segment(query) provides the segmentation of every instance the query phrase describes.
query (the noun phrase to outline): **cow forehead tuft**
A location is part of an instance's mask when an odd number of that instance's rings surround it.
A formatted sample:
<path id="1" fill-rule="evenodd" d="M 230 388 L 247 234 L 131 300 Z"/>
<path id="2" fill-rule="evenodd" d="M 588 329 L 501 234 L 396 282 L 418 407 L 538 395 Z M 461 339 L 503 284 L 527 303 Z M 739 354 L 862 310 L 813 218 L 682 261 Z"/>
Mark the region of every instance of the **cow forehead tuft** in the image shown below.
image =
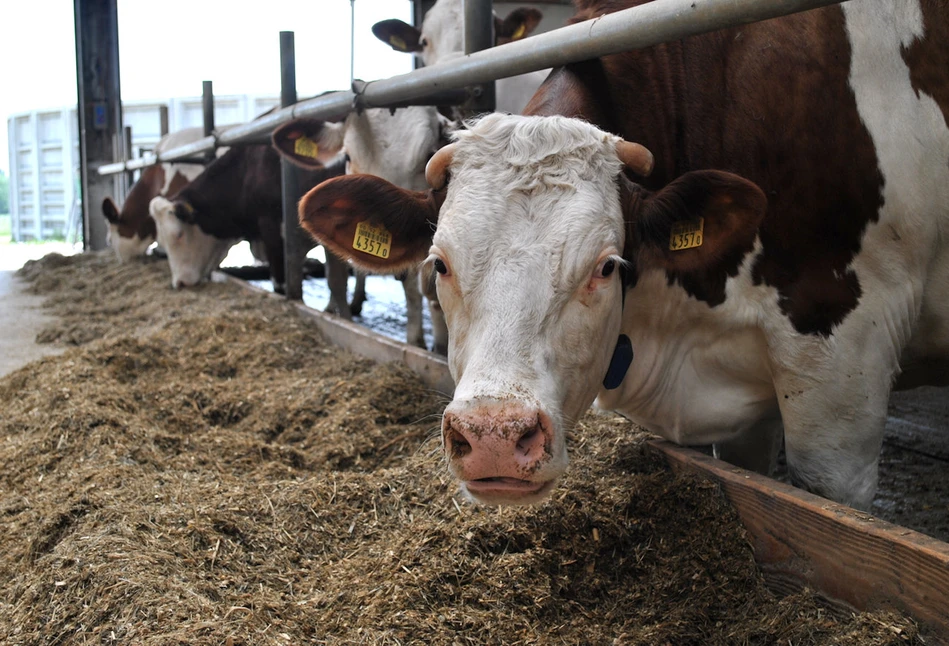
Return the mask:
<path id="1" fill-rule="evenodd" d="M 456 187 L 487 184 L 502 192 L 564 190 L 573 191 L 583 186 L 590 186 L 601 193 L 615 180 L 622 167 L 615 150 L 617 138 L 582 121 L 560 117 L 533 117 L 494 114 L 469 123 L 469 129 L 458 133 L 455 151 L 450 169 Z"/>

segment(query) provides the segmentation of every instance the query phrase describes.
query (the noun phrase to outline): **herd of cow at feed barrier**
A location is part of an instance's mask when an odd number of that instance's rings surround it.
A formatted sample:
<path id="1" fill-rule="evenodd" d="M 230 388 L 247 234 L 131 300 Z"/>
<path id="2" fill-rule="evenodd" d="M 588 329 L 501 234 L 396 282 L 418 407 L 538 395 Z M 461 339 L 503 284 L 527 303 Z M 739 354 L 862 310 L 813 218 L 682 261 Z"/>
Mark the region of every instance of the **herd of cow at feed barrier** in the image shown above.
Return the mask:
<path id="1" fill-rule="evenodd" d="M 277 289 L 283 279 L 279 161 L 282 156 L 307 169 L 299 221 L 326 250 L 332 310 L 350 318 L 345 279 L 350 269 L 402 276 L 410 314 L 406 340 L 422 347 L 420 307 L 427 296 L 435 322 L 435 352 L 446 353 L 457 388 L 442 421 L 442 443 L 451 470 L 471 499 L 489 504 L 529 504 L 545 499 L 567 467 L 565 440 L 575 421 L 594 401 L 679 444 L 712 444 L 718 457 L 762 473 L 771 472 L 783 444 L 792 483 L 855 508 L 869 508 L 877 485 L 877 467 L 890 390 L 948 383 L 949 355 L 949 8 L 942 0 L 860 0 L 560 67 L 514 85 L 537 91 L 517 106 L 499 88 L 499 103 L 520 116 L 500 111 L 476 118 L 430 107 L 364 110 L 337 121 L 296 120 L 273 132 L 273 146 L 243 146 L 224 151 L 208 167 L 168 163 L 146 169 L 121 209 L 106 200 L 112 245 L 122 261 L 143 254 L 154 240 L 166 250 L 175 288 L 204 281 L 238 239 L 259 243 Z M 393 20 L 373 29 L 381 39 L 431 65 L 462 54 L 461 0 L 438 0 L 418 29 Z M 532 8 L 495 20 L 498 43 L 528 36 L 542 16 Z M 576 0 L 575 23 L 641 3 L 634 0 Z M 201 137 L 197 131 L 171 134 L 163 148 Z"/>

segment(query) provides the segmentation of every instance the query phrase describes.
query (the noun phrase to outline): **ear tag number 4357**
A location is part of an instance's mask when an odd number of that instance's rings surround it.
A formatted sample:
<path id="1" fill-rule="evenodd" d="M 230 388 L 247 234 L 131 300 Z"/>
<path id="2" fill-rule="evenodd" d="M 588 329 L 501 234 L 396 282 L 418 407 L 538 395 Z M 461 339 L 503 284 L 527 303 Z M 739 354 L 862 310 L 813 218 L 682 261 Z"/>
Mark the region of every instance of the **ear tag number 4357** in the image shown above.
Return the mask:
<path id="1" fill-rule="evenodd" d="M 678 251 L 698 247 L 703 244 L 704 224 L 704 218 L 700 218 L 674 223 L 671 230 L 669 249 L 673 251 Z"/>
<path id="2" fill-rule="evenodd" d="M 381 226 L 375 226 L 365 221 L 357 224 L 355 235 L 353 243 L 353 248 L 364 253 L 385 259 L 389 257 L 392 239 L 391 233 Z"/>

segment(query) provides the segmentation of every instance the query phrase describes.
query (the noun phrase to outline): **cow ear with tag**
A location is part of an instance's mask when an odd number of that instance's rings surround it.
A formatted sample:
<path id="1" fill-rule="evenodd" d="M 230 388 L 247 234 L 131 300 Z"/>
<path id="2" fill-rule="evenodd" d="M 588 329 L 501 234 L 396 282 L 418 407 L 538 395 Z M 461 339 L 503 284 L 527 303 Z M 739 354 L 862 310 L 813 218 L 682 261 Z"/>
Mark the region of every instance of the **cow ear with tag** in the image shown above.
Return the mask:
<path id="1" fill-rule="evenodd" d="M 394 50 L 406 53 L 418 52 L 422 51 L 420 30 L 398 19 L 389 19 L 375 23 L 372 27 L 372 32 L 378 39 L 392 47 Z"/>
<path id="2" fill-rule="evenodd" d="M 496 44 L 499 45 L 522 39 L 531 34 L 536 28 L 542 19 L 542 13 L 538 10 L 533 8 L 521 7 L 510 12 L 503 20 L 495 16 L 495 26 Z"/>
<path id="3" fill-rule="evenodd" d="M 404 189 L 376 176 L 358 174 L 333 178 L 320 184 L 305 195 L 299 203 L 299 219 L 302 226 L 330 252 L 368 271 L 393 274 L 415 267 L 427 257 L 437 221 L 438 212 L 444 200 L 445 190 L 412 191 Z"/>
<path id="4" fill-rule="evenodd" d="M 338 155 L 343 146 L 343 124 L 323 121 L 310 118 L 300 118 L 289 122 L 276 129 L 272 135 L 272 142 L 277 151 L 285 158 L 296 165 L 309 170 L 321 169 Z"/>
<path id="5" fill-rule="evenodd" d="M 625 257 L 636 258 L 640 266 L 658 266 L 670 271 L 685 272 L 699 271 L 713 266 L 736 251 L 751 249 L 767 207 L 766 197 L 759 187 L 750 181 L 731 173 L 710 170 L 686 173 L 653 194 L 638 187 L 621 176 L 621 193 L 625 217 L 629 227 Z"/>
<path id="6" fill-rule="evenodd" d="M 105 197 L 102 203 L 102 212 L 107 221 L 114 225 L 119 224 L 120 215 L 118 207 L 111 197 Z"/>

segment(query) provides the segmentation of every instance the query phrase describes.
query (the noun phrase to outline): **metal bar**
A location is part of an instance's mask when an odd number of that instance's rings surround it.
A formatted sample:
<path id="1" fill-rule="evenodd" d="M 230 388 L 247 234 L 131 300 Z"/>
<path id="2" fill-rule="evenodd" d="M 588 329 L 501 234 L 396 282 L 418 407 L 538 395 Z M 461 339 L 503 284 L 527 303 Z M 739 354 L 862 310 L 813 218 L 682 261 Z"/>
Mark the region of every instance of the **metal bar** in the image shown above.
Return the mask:
<path id="1" fill-rule="evenodd" d="M 214 114 L 214 105 L 213 84 L 211 80 L 202 81 L 202 101 L 203 123 L 203 133 L 205 138 L 213 137 L 215 129 Z M 204 152 L 207 160 L 213 160 L 215 147 L 212 147 Z"/>
<path id="2" fill-rule="evenodd" d="M 464 0 L 464 45 L 466 54 L 470 54 L 480 51 L 490 49 L 494 44 L 494 21 L 492 0 Z M 496 109 L 495 90 L 495 81 L 491 79 L 475 87 L 471 101 L 464 107 L 468 110 L 478 112 L 492 112 Z"/>
<path id="3" fill-rule="evenodd" d="M 207 137 L 213 135 L 214 129 L 214 106 L 213 85 L 212 81 L 202 81 L 202 98 L 203 120 L 204 136 Z"/>
<path id="4" fill-rule="evenodd" d="M 355 78 L 354 74 L 355 40 L 355 0 L 350 0 L 351 9 L 350 32 L 350 84 Z"/>
<path id="5" fill-rule="evenodd" d="M 159 107 L 160 135 L 162 138 L 169 133 L 169 115 L 168 106 L 163 105 Z"/>
<path id="6" fill-rule="evenodd" d="M 310 246 L 309 237 L 300 225 L 297 210 L 297 203 L 302 195 L 299 168 L 281 157 L 281 189 L 283 210 L 285 289 L 285 295 L 288 300 L 302 300 L 303 268 L 304 257 Z M 297 100 L 295 76 L 295 64 L 294 31 L 280 31 L 281 103 L 282 107 L 292 106 Z"/>
<path id="7" fill-rule="evenodd" d="M 724 28 L 742 25 L 839 3 L 838 0 L 657 0 L 642 5 L 468 55 L 460 58 L 393 77 L 367 83 L 358 97 L 351 91 L 333 92 L 278 110 L 252 122 L 233 127 L 218 136 L 219 145 L 235 145 L 270 132 L 280 125 L 298 117 L 324 118 L 346 114 L 354 108 L 354 100 L 361 108 L 386 106 L 414 100 L 434 92 L 453 89 L 625 51 L 642 48 Z M 161 161 L 174 160 L 178 154 L 191 154 L 207 150 L 195 144 L 163 153 Z M 119 172 L 125 169 L 118 164 L 100 169 L 102 173 Z"/>
<path id="8" fill-rule="evenodd" d="M 131 126 L 124 126 L 124 136 L 123 161 L 129 161 L 133 158 L 132 130 Z M 133 170 L 128 170 L 127 175 L 126 197 L 128 190 L 130 190 L 135 181 Z"/>

